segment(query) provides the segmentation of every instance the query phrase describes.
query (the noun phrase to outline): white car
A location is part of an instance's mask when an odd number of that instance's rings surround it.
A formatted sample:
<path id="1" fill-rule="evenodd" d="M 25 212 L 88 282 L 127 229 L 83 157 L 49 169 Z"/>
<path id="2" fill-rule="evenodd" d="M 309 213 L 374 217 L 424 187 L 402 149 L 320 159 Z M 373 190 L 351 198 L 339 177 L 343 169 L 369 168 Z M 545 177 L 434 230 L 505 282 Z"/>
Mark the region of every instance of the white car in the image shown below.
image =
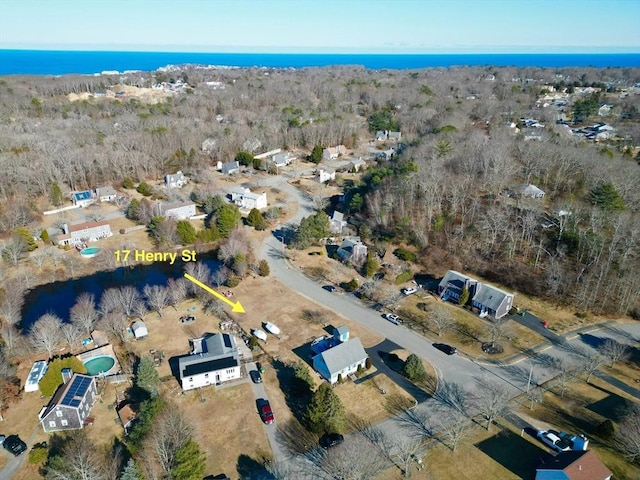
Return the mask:
<path id="1" fill-rule="evenodd" d="M 558 452 L 562 452 L 571 450 L 571 443 L 565 439 L 559 437 L 555 431 L 549 431 L 541 430 L 537 432 L 537 438 L 554 450 Z"/>
<path id="2" fill-rule="evenodd" d="M 414 287 L 408 287 L 401 289 L 401 291 L 406 296 L 416 293 L 418 290 L 418 288 Z"/>
<path id="3" fill-rule="evenodd" d="M 386 319 L 392 323 L 396 325 L 398 325 L 402 323 L 398 315 L 391 313 L 386 313 L 382 316 Z"/>

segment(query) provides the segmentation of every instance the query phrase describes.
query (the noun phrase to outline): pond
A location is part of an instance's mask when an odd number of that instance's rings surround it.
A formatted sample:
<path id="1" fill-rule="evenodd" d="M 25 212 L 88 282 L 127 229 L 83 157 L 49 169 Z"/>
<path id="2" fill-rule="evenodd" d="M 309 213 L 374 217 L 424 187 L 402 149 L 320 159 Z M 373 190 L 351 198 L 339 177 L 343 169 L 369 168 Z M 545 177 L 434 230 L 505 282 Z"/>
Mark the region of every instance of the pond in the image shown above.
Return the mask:
<path id="1" fill-rule="evenodd" d="M 47 313 L 55 314 L 64 321 L 69 321 L 69 312 L 76 299 L 81 293 L 86 292 L 94 294 L 97 307 L 100 301 L 103 291 L 109 288 L 129 286 L 135 286 L 140 293 L 145 285 L 166 285 L 169 278 L 178 279 L 184 276 L 184 266 L 183 262 L 177 262 L 173 265 L 161 262 L 156 262 L 148 265 L 139 265 L 131 267 L 121 267 L 111 271 L 98 272 L 93 275 L 55 282 L 35 287 L 25 295 L 21 326 L 24 330 L 31 325 L 41 316 Z M 220 262 L 214 258 L 215 252 L 206 252 L 199 255 L 199 260 L 206 264 L 213 272 L 220 268 Z"/>

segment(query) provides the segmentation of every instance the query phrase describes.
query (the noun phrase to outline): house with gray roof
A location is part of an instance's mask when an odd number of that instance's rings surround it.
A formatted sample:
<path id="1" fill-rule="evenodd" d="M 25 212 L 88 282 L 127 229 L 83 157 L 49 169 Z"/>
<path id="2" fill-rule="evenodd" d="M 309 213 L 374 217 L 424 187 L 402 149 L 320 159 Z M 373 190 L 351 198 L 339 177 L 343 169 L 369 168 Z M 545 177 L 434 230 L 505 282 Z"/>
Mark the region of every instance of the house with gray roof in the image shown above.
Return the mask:
<path id="1" fill-rule="evenodd" d="M 330 230 L 332 234 L 338 234 L 342 233 L 342 229 L 348 224 L 344 219 L 344 214 L 338 211 L 334 211 L 330 220 Z"/>
<path id="2" fill-rule="evenodd" d="M 366 259 L 368 251 L 367 247 L 361 242 L 359 237 L 345 238 L 336 252 L 340 260 L 344 262 L 349 261 L 354 264 L 358 264 Z"/>
<path id="3" fill-rule="evenodd" d="M 180 188 L 186 184 L 186 179 L 182 171 L 178 171 L 177 173 L 173 174 L 169 174 L 164 177 L 165 186 L 169 188 Z"/>
<path id="4" fill-rule="evenodd" d="M 72 372 L 70 369 L 63 369 L 62 374 L 64 383 L 57 390 L 46 407 L 43 407 L 39 414 L 39 420 L 45 432 L 82 429 L 96 400 L 97 392 L 95 377 Z"/>
<path id="5" fill-rule="evenodd" d="M 360 366 L 363 370 L 366 365 L 366 361 L 368 357 L 358 337 L 343 341 L 332 347 L 314 356 L 312 360 L 314 369 L 326 380 L 331 384 L 338 383 L 340 375 L 344 379 L 349 375 L 357 371 Z M 343 339 L 344 332 L 339 335 Z M 346 334 L 348 339 L 348 331 Z"/>
<path id="6" fill-rule="evenodd" d="M 179 380 L 184 391 L 209 385 L 217 385 L 241 377 L 239 353 L 235 339 L 232 335 L 224 333 L 208 334 L 204 337 L 192 340 L 192 351 L 190 355 L 183 356 L 178 359 Z"/>
<path id="7" fill-rule="evenodd" d="M 237 161 L 230 161 L 232 162 L 227 162 L 222 164 L 220 169 L 222 174 L 229 175 L 239 173 L 240 169 L 239 162 Z"/>
<path id="8" fill-rule="evenodd" d="M 536 186 L 532 184 L 524 184 L 526 185 L 521 185 L 516 188 L 517 193 L 522 197 L 526 197 L 538 199 L 544 198 L 545 192 Z"/>
<path id="9" fill-rule="evenodd" d="M 111 186 L 102 187 L 96 188 L 96 196 L 100 202 L 109 202 L 115 200 L 117 197 L 117 193 L 115 189 Z"/>
<path id="10" fill-rule="evenodd" d="M 477 309 L 480 316 L 498 319 L 506 315 L 513 306 L 514 294 L 506 292 L 496 287 L 482 283 L 475 279 L 456 271 L 449 270 L 438 285 L 438 294 L 442 300 L 458 303 L 463 289 L 467 289 L 472 306 Z"/>

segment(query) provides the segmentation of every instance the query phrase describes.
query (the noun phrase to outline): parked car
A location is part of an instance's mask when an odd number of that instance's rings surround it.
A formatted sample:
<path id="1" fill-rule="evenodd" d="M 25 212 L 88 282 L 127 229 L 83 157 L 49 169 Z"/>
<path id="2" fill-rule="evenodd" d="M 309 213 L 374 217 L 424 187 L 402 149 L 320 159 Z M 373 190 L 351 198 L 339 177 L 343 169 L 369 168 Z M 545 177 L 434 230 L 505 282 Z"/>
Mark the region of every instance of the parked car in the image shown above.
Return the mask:
<path id="1" fill-rule="evenodd" d="M 180 317 L 180 322 L 185 324 L 192 323 L 196 320 L 195 316 L 191 315 L 187 315 L 189 316 L 184 316 Z"/>
<path id="2" fill-rule="evenodd" d="M 3 444 L 5 439 L 6 439 L 5 435 L 0 435 L 0 447 Z"/>
<path id="3" fill-rule="evenodd" d="M 26 443 L 20 439 L 18 435 L 11 435 L 6 437 L 2 443 L 2 446 L 16 457 L 22 454 L 26 451 L 27 447 Z"/>
<path id="4" fill-rule="evenodd" d="M 343 435 L 336 433 L 330 433 L 323 435 L 320 439 L 319 443 L 321 447 L 327 449 L 338 445 L 342 443 L 344 439 Z"/>
<path id="5" fill-rule="evenodd" d="M 272 410 L 268 401 L 263 399 L 260 406 L 260 414 L 262 421 L 266 424 L 274 424 L 275 420 Z"/>
<path id="6" fill-rule="evenodd" d="M 571 443 L 567 440 L 559 437 L 555 431 L 541 430 L 537 432 L 537 438 L 554 450 L 558 452 L 562 452 L 571 450 Z"/>
<path id="7" fill-rule="evenodd" d="M 337 291 L 336 287 L 332 285 L 326 285 L 322 287 L 324 289 L 332 293 Z"/>
<path id="8" fill-rule="evenodd" d="M 419 288 L 415 287 L 407 287 L 400 290 L 404 295 L 408 296 L 417 292 Z"/>
<path id="9" fill-rule="evenodd" d="M 454 347 L 447 344 L 441 343 L 434 343 L 433 346 L 438 349 L 447 354 L 448 355 L 453 355 L 457 353 L 457 349 Z"/>
<path id="10" fill-rule="evenodd" d="M 251 370 L 250 372 L 250 376 L 253 382 L 256 383 L 262 383 L 262 377 L 259 371 L 255 370 Z"/>
<path id="11" fill-rule="evenodd" d="M 398 316 L 398 315 L 391 313 L 385 313 L 384 315 L 383 313 L 383 318 L 387 319 L 387 320 L 396 325 L 400 325 L 402 322 Z"/>

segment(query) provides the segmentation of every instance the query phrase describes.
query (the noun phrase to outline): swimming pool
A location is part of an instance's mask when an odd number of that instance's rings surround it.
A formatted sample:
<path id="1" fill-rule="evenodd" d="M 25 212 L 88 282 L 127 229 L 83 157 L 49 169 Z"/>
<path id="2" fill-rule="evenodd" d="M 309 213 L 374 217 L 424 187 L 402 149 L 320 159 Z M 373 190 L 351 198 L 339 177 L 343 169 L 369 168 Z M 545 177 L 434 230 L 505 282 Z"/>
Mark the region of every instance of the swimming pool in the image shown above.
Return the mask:
<path id="1" fill-rule="evenodd" d="M 88 247 L 83 249 L 80 253 L 83 257 L 87 258 L 91 258 L 95 256 L 100 250 L 100 248 L 98 247 Z"/>
<path id="2" fill-rule="evenodd" d="M 115 364 L 115 359 L 110 356 L 105 355 L 92 358 L 84 362 L 84 365 L 87 370 L 87 375 L 96 376 L 102 373 L 108 372 Z"/>

